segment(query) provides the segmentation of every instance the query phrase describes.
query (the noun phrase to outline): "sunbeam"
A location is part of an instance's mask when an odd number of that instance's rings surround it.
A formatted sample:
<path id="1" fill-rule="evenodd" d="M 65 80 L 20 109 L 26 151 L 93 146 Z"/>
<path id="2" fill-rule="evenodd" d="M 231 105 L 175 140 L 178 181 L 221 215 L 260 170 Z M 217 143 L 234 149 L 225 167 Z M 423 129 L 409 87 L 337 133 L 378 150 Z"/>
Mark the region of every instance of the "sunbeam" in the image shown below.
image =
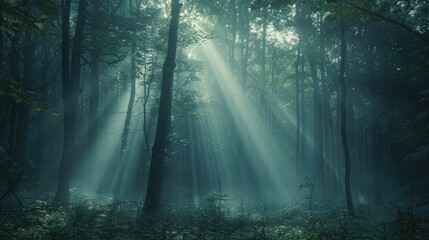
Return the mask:
<path id="1" fill-rule="evenodd" d="M 271 131 L 264 121 L 260 110 L 260 106 L 254 99 L 250 99 L 239 82 L 239 78 L 234 75 L 231 68 L 217 49 L 213 40 L 198 48 L 207 65 L 207 71 L 203 80 L 195 84 L 200 95 L 211 96 L 199 109 L 204 117 L 199 127 L 203 130 L 198 130 L 202 136 L 212 153 L 206 153 L 203 157 L 208 173 L 207 177 L 212 184 L 216 183 L 217 174 L 221 177 L 226 191 L 237 201 L 251 199 L 255 201 L 263 201 L 264 193 L 268 194 L 275 200 L 286 201 L 292 199 L 296 194 L 296 177 L 294 171 L 294 160 L 289 151 L 293 148 L 294 143 L 292 138 L 287 142 L 279 140 Z"/>

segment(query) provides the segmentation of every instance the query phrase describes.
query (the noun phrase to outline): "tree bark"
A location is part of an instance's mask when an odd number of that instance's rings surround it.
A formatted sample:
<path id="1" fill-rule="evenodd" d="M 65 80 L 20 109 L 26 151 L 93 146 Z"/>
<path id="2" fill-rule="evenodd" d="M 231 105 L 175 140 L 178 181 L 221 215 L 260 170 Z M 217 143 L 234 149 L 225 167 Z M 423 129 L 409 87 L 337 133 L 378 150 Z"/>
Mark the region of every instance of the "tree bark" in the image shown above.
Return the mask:
<path id="1" fill-rule="evenodd" d="M 236 0 L 230 0 L 230 4 L 231 18 L 231 37 L 230 41 L 229 52 L 230 64 L 235 64 L 235 44 L 237 36 L 237 17 L 236 4 Z"/>
<path id="2" fill-rule="evenodd" d="M 36 138 L 34 158 L 35 170 L 35 180 L 36 178 L 35 186 L 35 190 L 34 195 L 37 200 L 38 192 L 39 176 L 41 167 L 44 161 L 45 156 L 44 155 L 46 147 L 45 139 L 48 139 L 44 136 L 47 134 L 46 130 L 46 126 L 47 111 L 38 111 L 37 114 L 37 123 Z M 48 98 L 48 75 L 51 50 L 51 47 L 48 41 L 48 37 L 43 40 L 42 50 L 43 48 L 43 60 L 42 64 L 40 84 L 39 86 L 41 90 L 41 95 L 39 100 L 42 104 L 46 105 Z"/>
<path id="3" fill-rule="evenodd" d="M 239 30 L 240 38 L 240 48 L 241 76 L 243 84 L 244 89 L 248 88 L 247 87 L 248 81 L 248 72 L 249 50 L 250 31 L 249 12 L 249 7 L 250 3 L 249 0 L 241 0 L 240 3 L 241 6 L 239 15 L 240 31 Z"/>
<path id="4" fill-rule="evenodd" d="M 19 105 L 19 115 L 18 126 L 15 145 L 15 155 L 17 162 L 23 169 L 27 168 L 26 160 L 27 156 L 26 154 L 27 150 L 26 144 L 30 113 L 30 106 L 24 103 Z M 23 87 L 25 91 L 31 91 L 33 87 L 33 75 L 35 52 L 35 46 L 34 42 L 33 35 L 30 31 L 25 31 L 25 46 L 23 50 Z"/>
<path id="5" fill-rule="evenodd" d="M 319 83 L 319 79 L 317 75 L 316 62 L 313 50 L 310 50 L 308 56 L 309 60 L 309 64 L 313 85 L 314 117 L 314 150 L 315 172 L 315 183 L 316 187 L 315 189 L 316 195 L 319 199 L 319 201 L 324 201 L 325 195 L 324 193 L 325 189 L 325 167 L 323 153 L 322 115 L 322 101 L 320 91 Z"/>
<path id="6" fill-rule="evenodd" d="M 10 125 L 8 135 L 8 153 L 9 157 L 12 161 L 16 161 L 16 153 L 15 149 L 16 145 L 17 123 L 18 115 L 19 111 L 15 99 L 11 99 L 10 103 L 10 107 L 9 124 Z M 18 40 L 18 36 L 13 36 L 11 40 L 11 48 L 9 62 L 10 73 L 13 80 L 18 81 L 20 77 L 19 74 L 19 61 Z"/>
<path id="7" fill-rule="evenodd" d="M 90 65 L 91 73 L 89 105 L 89 118 L 88 141 L 88 149 L 91 154 L 90 157 L 96 158 L 98 153 L 97 149 L 98 125 L 99 120 L 98 116 L 99 104 L 100 80 L 100 74 L 99 70 L 100 60 L 100 44 L 98 36 L 99 32 L 98 29 L 100 26 L 98 19 L 101 17 L 97 15 L 100 7 L 100 0 L 94 0 L 93 3 L 93 10 L 95 15 L 93 24 L 96 26 L 92 30 L 92 49 L 90 52 L 91 61 Z"/>
<path id="8" fill-rule="evenodd" d="M 347 208 L 349 215 L 353 215 L 353 205 L 351 192 L 350 179 L 350 155 L 347 136 L 347 125 L 346 113 L 347 97 L 345 77 L 346 60 L 347 48 L 345 33 L 345 25 L 342 19 L 340 23 L 341 27 L 341 52 L 340 73 L 341 95 L 341 134 L 344 153 L 345 169 L 345 188 L 346 196 Z"/>
<path id="9" fill-rule="evenodd" d="M 54 204 L 64 204 L 69 202 L 69 193 L 71 172 L 76 155 L 75 150 L 76 150 L 75 121 L 77 110 L 77 106 L 80 89 L 80 81 L 79 77 L 80 73 L 80 61 L 83 37 L 83 33 L 86 16 L 86 10 L 87 0 L 79 0 L 78 20 L 77 20 L 73 44 L 71 66 L 69 63 L 69 25 L 71 2 L 70 0 L 62 0 L 62 67 L 63 89 L 64 119 L 64 144 L 62 157 L 59 172 L 59 182 L 57 192 L 54 200 Z"/>
<path id="10" fill-rule="evenodd" d="M 100 55 L 98 49 L 91 51 L 91 61 L 90 65 L 91 73 L 91 80 L 90 84 L 91 90 L 89 100 L 89 118 L 88 141 L 88 150 L 91 154 L 91 157 L 96 157 L 98 152 L 97 151 L 98 122 L 99 120 L 98 115 L 99 103 L 100 81 L 99 63 L 100 59 Z"/>
<path id="11" fill-rule="evenodd" d="M 302 44 L 301 37 L 298 32 L 298 45 L 297 58 L 295 68 L 296 86 L 295 90 L 296 90 L 295 96 L 296 94 L 296 123 L 297 121 L 296 128 L 296 167 L 299 178 L 301 178 L 301 169 L 302 165 L 300 151 L 301 131 L 301 127 L 300 106 L 300 81 L 299 66 L 301 59 L 300 60 L 301 54 L 301 46 Z"/>
<path id="12" fill-rule="evenodd" d="M 152 149 L 152 153 L 148 184 L 144 207 L 145 212 L 154 214 L 160 207 L 162 181 L 163 179 L 163 168 L 167 155 L 169 144 L 169 137 L 171 125 L 172 109 L 172 94 L 174 74 L 177 45 L 177 39 L 179 23 L 179 18 L 181 5 L 180 0 L 171 0 L 171 20 L 170 24 L 167 55 L 163 67 L 163 73 L 158 118 L 157 127 L 154 144 Z"/>
<path id="13" fill-rule="evenodd" d="M 121 138 L 120 161 L 116 166 L 118 166 L 118 179 L 115 185 L 115 189 L 114 191 L 116 195 L 120 194 L 120 190 L 121 184 L 124 174 L 124 164 L 126 160 L 127 145 L 133 109 L 135 103 L 136 87 L 136 43 L 134 38 L 133 41 L 131 51 L 131 71 L 130 92 L 130 96 L 127 108 L 126 117 L 124 122 L 124 126 Z M 138 166 L 144 166 L 142 164 Z M 137 172 L 140 172 L 140 168 Z"/>

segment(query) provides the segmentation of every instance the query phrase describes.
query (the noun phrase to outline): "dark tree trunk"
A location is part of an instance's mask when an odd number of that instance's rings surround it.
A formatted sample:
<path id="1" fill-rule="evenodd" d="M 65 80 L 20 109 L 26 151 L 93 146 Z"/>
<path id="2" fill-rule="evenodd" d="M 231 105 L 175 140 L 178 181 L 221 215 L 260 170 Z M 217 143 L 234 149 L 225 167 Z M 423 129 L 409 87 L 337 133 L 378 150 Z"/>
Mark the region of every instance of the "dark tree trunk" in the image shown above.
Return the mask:
<path id="1" fill-rule="evenodd" d="M 15 154 L 17 161 L 24 169 L 27 167 L 26 160 L 26 154 L 27 146 L 26 148 L 27 133 L 29 122 L 30 106 L 27 104 L 21 104 L 19 107 L 19 113 L 18 128 L 15 145 Z M 33 87 L 33 71 L 35 52 L 35 45 L 33 42 L 34 40 L 30 31 L 25 31 L 25 46 L 23 50 L 23 86 L 25 91 L 31 91 Z"/>
<path id="2" fill-rule="evenodd" d="M 115 194 L 119 196 L 120 192 L 121 183 L 124 175 L 124 165 L 127 159 L 127 145 L 132 115 L 135 102 L 136 88 L 136 43 L 134 38 L 133 40 L 131 52 L 131 71 L 130 92 L 130 96 L 127 108 L 126 116 L 123 130 L 121 140 L 120 158 L 120 162 L 115 164 L 118 168 L 118 180 L 115 184 Z M 141 172 L 141 169 L 138 169 L 137 172 Z M 143 167 L 143 164 L 139 165 Z"/>
<path id="3" fill-rule="evenodd" d="M 296 87 L 296 123 L 296 167 L 298 175 L 301 179 L 301 173 L 302 161 L 300 153 L 301 130 L 300 103 L 300 81 L 299 66 L 301 59 L 300 60 L 301 54 L 301 45 L 302 41 L 301 40 L 300 35 L 298 35 L 298 47 L 297 58 L 295 67 Z"/>
<path id="4" fill-rule="evenodd" d="M 380 119 L 379 115 L 381 114 L 378 105 L 381 104 L 379 101 L 373 100 L 371 106 L 372 104 L 372 123 L 373 125 L 371 129 L 372 133 L 371 135 L 372 141 L 372 159 L 374 170 L 374 200 L 376 206 L 383 206 L 384 202 L 382 186 L 381 181 L 382 170 L 384 163 L 384 159 L 383 124 Z"/>
<path id="5" fill-rule="evenodd" d="M 158 118 L 157 127 L 154 144 L 152 150 L 152 154 L 147 191 L 144 206 L 144 211 L 150 213 L 155 213 L 160 207 L 162 181 L 163 179 L 163 168 L 169 145 L 169 137 L 171 125 L 172 103 L 172 94 L 174 74 L 177 45 L 177 37 L 179 22 L 180 9 L 181 5 L 180 0 L 171 0 L 171 20 L 170 24 L 167 55 L 163 67 L 163 73 Z"/>
<path id="6" fill-rule="evenodd" d="M 306 99 L 305 92 L 304 79 L 303 77 L 305 73 L 305 63 L 304 59 L 305 59 L 304 53 L 302 53 L 301 58 L 301 74 L 300 80 L 301 82 L 300 87 L 300 91 L 301 113 L 300 111 L 301 118 L 300 124 L 301 128 L 300 147 L 301 170 L 300 174 L 303 176 L 308 174 L 308 159 L 306 153 L 307 148 L 306 147 L 307 126 L 306 123 Z"/>
<path id="7" fill-rule="evenodd" d="M 90 89 L 89 106 L 89 118 L 88 141 L 88 150 L 91 154 L 90 157 L 97 157 L 98 149 L 96 149 L 97 144 L 98 130 L 98 124 L 99 120 L 98 116 L 99 104 L 100 80 L 99 64 L 100 62 L 100 45 L 98 34 L 101 34 L 98 30 L 99 26 L 99 21 L 100 16 L 97 15 L 99 11 L 100 4 L 100 0 L 94 0 L 93 2 L 94 10 L 94 21 L 93 23 L 95 26 L 92 31 L 92 49 L 90 52 L 91 61 L 90 65 L 91 73 Z"/>
<path id="8" fill-rule="evenodd" d="M 262 87 L 260 95 L 260 99 L 262 106 L 264 110 L 264 120 L 266 120 L 265 118 L 267 114 L 266 110 L 267 106 L 266 99 L 266 87 L 267 83 L 266 64 L 266 56 L 267 36 L 268 15 L 268 6 L 263 9 L 262 37 L 261 41 L 262 41 L 260 65 L 261 63 L 261 75 Z"/>
<path id="9" fill-rule="evenodd" d="M 315 172 L 315 184 L 316 186 L 315 191 L 319 201 L 324 201 L 325 195 L 324 193 L 325 189 L 325 167 L 323 153 L 322 115 L 322 101 L 320 92 L 319 81 L 317 74 L 316 64 L 316 60 L 313 52 L 310 49 L 309 56 L 309 63 L 311 75 L 313 83 L 314 114 L 314 150 Z"/>
<path id="10" fill-rule="evenodd" d="M 77 110 L 77 106 L 80 89 L 80 81 L 79 77 L 80 73 L 80 61 L 83 37 L 83 33 L 85 22 L 87 0 L 80 0 L 79 2 L 78 19 L 76 24 L 75 35 L 73 43 L 71 66 L 69 63 L 69 25 L 71 0 L 63 0 L 62 3 L 62 65 L 63 91 L 64 117 L 64 144 L 62 157 L 59 172 L 59 180 L 57 192 L 54 201 L 55 204 L 61 204 L 68 203 L 69 199 L 69 194 L 71 171 L 74 165 L 73 162 L 76 158 L 77 155 L 75 151 L 76 149 L 75 122 Z"/>
<path id="11" fill-rule="evenodd" d="M 346 112 L 347 98 L 345 77 L 346 59 L 347 47 L 345 35 L 345 25 L 342 19 L 341 21 L 341 52 L 340 73 L 341 95 L 341 134 L 344 153 L 345 167 L 345 188 L 346 196 L 347 208 L 349 215 L 353 215 L 353 205 L 351 192 L 350 179 L 350 155 L 347 136 L 347 121 L 346 116 L 347 116 Z"/>
<path id="12" fill-rule="evenodd" d="M 46 147 L 45 140 L 46 140 L 45 135 L 47 134 L 46 127 L 46 121 L 47 111 L 39 111 L 37 114 L 37 123 L 36 138 L 34 159 L 35 169 L 35 188 L 34 195 L 36 199 L 38 195 L 38 185 L 39 180 L 40 168 L 43 163 L 44 159 L 44 155 Z M 40 82 L 41 96 L 39 100 L 42 104 L 46 105 L 48 98 L 48 79 L 49 61 L 51 52 L 51 48 L 47 38 L 45 38 L 42 45 L 43 53 L 43 63 L 41 71 L 41 80 Z"/>
<path id="13" fill-rule="evenodd" d="M 96 157 L 98 152 L 97 151 L 98 122 L 99 120 L 98 115 L 99 103 L 100 81 L 99 63 L 100 59 L 100 55 L 98 49 L 91 51 L 91 61 L 90 65 L 91 73 L 91 80 L 90 84 L 91 90 L 89 100 L 89 118 L 88 141 L 88 150 L 91 154 L 91 157 Z"/>
<path id="14" fill-rule="evenodd" d="M 322 132 L 323 138 L 323 152 L 325 161 L 329 162 L 327 164 L 333 165 L 334 161 L 334 144 L 332 116 L 332 109 L 330 101 L 330 92 L 328 88 L 328 84 L 326 64 L 326 49 L 325 36 L 320 35 L 320 49 L 319 53 L 320 63 L 321 87 L 322 107 L 322 116 L 323 128 Z M 335 200 L 336 195 L 337 191 L 335 174 L 335 170 L 331 168 L 326 168 L 325 177 L 326 175 L 326 183 L 327 191 L 329 191 L 329 200 Z M 326 24 L 322 23 L 321 29 L 322 33 L 326 31 Z"/>
<path id="15" fill-rule="evenodd" d="M 231 36 L 229 50 L 229 56 L 230 64 L 235 64 L 235 44 L 237 36 L 237 23 L 236 19 L 237 17 L 236 4 L 236 0 L 230 0 L 231 21 Z"/>
<path id="16" fill-rule="evenodd" d="M 58 187 L 54 203 L 59 204 L 68 202 L 69 198 L 69 173 L 70 165 L 72 160 L 71 156 L 72 150 L 72 140 L 71 138 L 73 134 L 70 124 L 71 124 L 69 116 L 70 108 L 70 100 L 71 96 L 70 89 L 70 76 L 69 43 L 70 34 L 69 31 L 70 27 L 69 23 L 70 17 L 71 0 L 62 0 L 62 29 L 61 36 L 62 40 L 61 51 L 61 64 L 63 87 L 64 120 L 64 135 L 63 150 L 59 173 L 59 180 Z"/>
<path id="17" fill-rule="evenodd" d="M 249 13 L 249 0 L 241 0 L 240 2 L 241 6 L 239 15 L 240 31 L 239 30 L 240 36 L 240 51 L 241 71 L 241 75 L 243 83 L 244 88 L 246 89 L 247 87 L 248 69 L 249 53 L 249 40 L 250 36 Z"/>
<path id="18" fill-rule="evenodd" d="M 10 104 L 10 109 L 9 121 L 8 144 L 8 153 L 9 157 L 12 161 L 16 161 L 16 153 L 15 149 L 16 145 L 17 121 L 18 117 L 18 107 L 15 101 L 15 99 L 11 99 Z M 11 48 L 9 62 L 9 67 L 11 76 L 13 80 L 18 81 L 20 77 L 19 74 L 19 59 L 18 42 L 18 38 L 19 37 L 15 36 L 11 38 Z"/>

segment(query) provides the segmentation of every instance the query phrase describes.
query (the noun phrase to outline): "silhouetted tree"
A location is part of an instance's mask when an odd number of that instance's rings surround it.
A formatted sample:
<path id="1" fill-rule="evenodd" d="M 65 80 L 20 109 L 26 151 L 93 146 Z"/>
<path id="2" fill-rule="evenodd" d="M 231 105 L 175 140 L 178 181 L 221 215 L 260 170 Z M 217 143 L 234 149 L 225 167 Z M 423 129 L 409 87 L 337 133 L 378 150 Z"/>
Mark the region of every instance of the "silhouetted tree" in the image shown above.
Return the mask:
<path id="1" fill-rule="evenodd" d="M 348 142 L 347 135 L 347 122 L 346 115 L 347 117 L 346 111 L 347 97 L 345 76 L 346 62 L 347 46 L 345 34 L 345 27 L 344 20 L 340 20 L 341 34 L 341 52 L 340 73 L 341 95 L 341 129 L 342 143 L 344 152 L 345 170 L 345 187 L 347 206 L 348 211 L 350 215 L 353 215 L 353 207 L 351 191 L 350 180 L 350 155 Z"/>
<path id="2" fill-rule="evenodd" d="M 71 4 L 71 0 L 62 0 L 62 41 L 61 52 L 63 88 L 64 120 L 64 144 L 59 173 L 59 180 L 57 192 L 53 203 L 60 204 L 67 203 L 69 199 L 70 178 L 76 157 L 76 121 L 77 107 L 80 90 L 80 62 L 86 14 L 87 0 L 79 0 L 79 7 L 73 44 L 71 60 L 71 64 L 69 64 L 69 37 L 70 39 L 69 27 Z"/>
<path id="3" fill-rule="evenodd" d="M 163 174 L 163 168 L 168 151 L 170 128 L 171 130 L 172 95 L 174 75 L 174 71 L 176 64 L 177 39 L 179 24 L 179 19 L 181 4 L 179 0 L 171 0 L 171 19 L 168 37 L 168 44 L 167 55 L 163 67 L 163 72 L 160 102 L 159 107 L 157 127 L 154 144 L 152 149 L 152 153 L 148 184 L 144 206 L 145 212 L 154 213 L 159 210 L 161 197 Z"/>

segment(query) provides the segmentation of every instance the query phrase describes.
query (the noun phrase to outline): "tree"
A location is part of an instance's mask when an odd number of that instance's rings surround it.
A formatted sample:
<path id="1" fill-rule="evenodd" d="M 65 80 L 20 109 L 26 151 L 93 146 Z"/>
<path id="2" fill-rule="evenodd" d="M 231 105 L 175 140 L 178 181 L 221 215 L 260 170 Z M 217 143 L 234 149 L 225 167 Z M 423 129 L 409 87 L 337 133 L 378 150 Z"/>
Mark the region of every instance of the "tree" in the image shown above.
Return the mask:
<path id="1" fill-rule="evenodd" d="M 168 37 L 168 44 L 167 55 L 163 67 L 163 72 L 160 102 L 159 107 L 157 127 L 154 143 L 152 149 L 151 163 L 147 190 L 144 205 L 145 212 L 154 213 L 158 210 L 160 206 L 163 169 L 168 150 L 170 129 L 171 127 L 172 99 L 172 94 L 174 75 L 174 70 L 176 66 L 175 60 L 176 60 L 177 43 L 179 23 L 179 18 L 181 5 L 180 0 L 171 0 L 171 19 Z"/>
<path id="2" fill-rule="evenodd" d="M 69 39 L 70 35 L 69 30 L 69 24 L 71 5 L 71 0 L 62 0 L 62 40 L 61 51 L 63 90 L 64 118 L 64 144 L 59 173 L 59 180 L 58 187 L 54 201 L 55 204 L 63 204 L 69 202 L 69 197 L 70 179 L 73 166 L 73 161 L 75 160 L 76 140 L 76 128 L 75 124 L 80 87 L 80 82 L 79 78 L 80 72 L 80 60 L 82 48 L 83 34 L 85 24 L 87 0 L 79 0 L 79 6 L 71 59 L 71 64 L 69 64 Z"/>
<path id="3" fill-rule="evenodd" d="M 350 178 L 350 155 L 348 142 L 347 135 L 347 130 L 346 107 L 347 101 L 346 84 L 345 77 L 346 61 L 347 47 L 345 33 L 345 27 L 344 20 L 340 20 L 341 30 L 341 52 L 340 73 L 341 95 L 341 134 L 344 153 L 345 169 L 345 187 L 347 206 L 348 211 L 350 215 L 353 215 L 353 205 L 351 193 Z"/>

